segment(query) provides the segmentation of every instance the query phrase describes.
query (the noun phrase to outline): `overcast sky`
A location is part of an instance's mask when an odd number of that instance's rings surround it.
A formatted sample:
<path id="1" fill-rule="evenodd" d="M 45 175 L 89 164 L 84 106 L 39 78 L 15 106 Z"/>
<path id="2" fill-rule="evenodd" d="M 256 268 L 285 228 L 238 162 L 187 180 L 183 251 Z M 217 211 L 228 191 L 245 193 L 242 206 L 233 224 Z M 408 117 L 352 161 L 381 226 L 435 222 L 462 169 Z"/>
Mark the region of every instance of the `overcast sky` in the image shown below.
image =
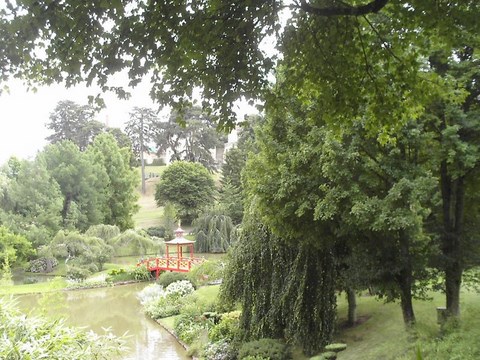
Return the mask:
<path id="1" fill-rule="evenodd" d="M 28 92 L 25 86 L 20 81 L 8 82 L 10 93 L 4 92 L 0 95 L 0 165 L 13 156 L 25 159 L 33 159 L 38 151 L 46 145 L 45 138 L 52 133 L 46 126 L 49 121 L 49 116 L 59 101 L 70 100 L 82 105 L 88 103 L 88 95 L 98 95 L 98 90 L 82 86 L 66 89 L 61 85 L 55 85 L 48 87 L 40 87 L 36 93 Z M 98 113 L 96 119 L 104 124 L 108 123 L 109 127 L 118 127 L 123 130 L 124 124 L 129 118 L 129 112 L 135 107 L 149 107 L 158 110 L 158 105 L 154 104 L 149 96 L 150 85 L 145 82 L 138 85 L 135 89 L 131 90 L 132 96 L 129 100 L 120 100 L 113 94 L 103 94 L 107 108 Z M 255 108 L 249 106 L 244 102 L 238 104 L 237 113 L 239 119 L 243 119 L 245 114 L 256 113 Z M 168 116 L 168 110 L 160 112 L 160 116 Z"/>
<path id="2" fill-rule="evenodd" d="M 96 90 L 82 86 L 66 89 L 61 85 L 39 88 L 36 93 L 28 92 L 21 82 L 16 81 L 7 83 L 10 89 L 9 93 L 3 92 L 0 96 L 0 164 L 4 163 L 12 155 L 22 158 L 33 158 L 37 152 L 43 148 L 46 143 L 45 138 L 52 133 L 45 127 L 49 120 L 49 115 L 60 100 L 71 100 L 81 104 L 88 104 L 88 95 L 97 95 Z M 123 129 L 125 121 L 129 119 L 129 113 L 134 106 L 157 108 L 148 96 L 149 84 L 141 84 L 132 91 L 132 98 L 128 100 L 120 100 L 113 94 L 104 95 L 107 107 L 106 109 L 97 114 L 97 120 L 110 126 Z"/>

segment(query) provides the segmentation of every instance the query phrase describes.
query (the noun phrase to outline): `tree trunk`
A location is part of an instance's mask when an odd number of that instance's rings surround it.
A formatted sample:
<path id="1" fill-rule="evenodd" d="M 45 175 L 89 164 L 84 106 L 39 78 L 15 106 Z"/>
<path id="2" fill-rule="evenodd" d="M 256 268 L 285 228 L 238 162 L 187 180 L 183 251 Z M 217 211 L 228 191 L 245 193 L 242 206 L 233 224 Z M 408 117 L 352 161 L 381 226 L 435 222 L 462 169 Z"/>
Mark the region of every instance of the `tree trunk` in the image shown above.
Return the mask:
<path id="1" fill-rule="evenodd" d="M 414 324 L 416 320 L 413 308 L 411 288 L 411 281 L 405 279 L 400 286 L 401 294 L 401 305 L 402 313 L 405 325 L 409 327 Z"/>
<path id="2" fill-rule="evenodd" d="M 460 314 L 460 291 L 463 269 L 461 253 L 461 240 L 463 225 L 463 218 L 465 189 L 463 177 L 452 179 L 448 172 L 447 164 L 444 160 L 441 165 L 441 183 L 443 214 L 443 224 L 442 251 L 445 261 L 444 267 L 445 275 L 446 304 L 447 312 L 447 316 L 453 316 L 458 317 Z"/>
<path id="3" fill-rule="evenodd" d="M 142 194 L 146 194 L 145 175 L 145 166 L 144 157 L 143 130 L 144 132 L 143 125 L 143 114 L 140 120 L 140 149 L 141 169 L 141 190 Z"/>
<path id="4" fill-rule="evenodd" d="M 356 296 L 355 291 L 351 288 L 347 288 L 346 292 L 347 296 L 348 306 L 348 317 L 347 322 L 348 326 L 354 326 L 357 321 L 357 311 Z"/>
<path id="5" fill-rule="evenodd" d="M 413 281 L 412 266 L 410 250 L 410 242 L 408 236 L 404 231 L 400 231 L 399 238 L 400 236 L 400 260 L 402 264 L 402 268 L 397 276 L 397 280 L 400 290 L 401 306 L 404 322 L 407 327 L 409 327 L 414 324 L 416 320 L 413 308 L 412 297 L 412 285 Z"/>

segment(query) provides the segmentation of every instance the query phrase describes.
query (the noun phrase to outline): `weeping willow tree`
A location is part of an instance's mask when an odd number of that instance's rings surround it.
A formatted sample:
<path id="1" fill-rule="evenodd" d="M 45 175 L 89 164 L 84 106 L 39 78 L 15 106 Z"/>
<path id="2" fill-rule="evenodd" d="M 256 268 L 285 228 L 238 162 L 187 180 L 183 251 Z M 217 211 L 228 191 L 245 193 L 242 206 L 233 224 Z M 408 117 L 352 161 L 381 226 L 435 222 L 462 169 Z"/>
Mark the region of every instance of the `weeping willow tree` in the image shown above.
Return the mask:
<path id="1" fill-rule="evenodd" d="M 331 341 L 334 328 L 336 309 L 335 284 L 335 269 L 332 251 L 301 244 L 294 244 L 272 234 L 266 226 L 257 221 L 257 217 L 247 215 L 244 222 L 225 272 L 221 293 L 222 300 L 231 304 L 239 301 L 242 307 L 241 325 L 243 340 L 263 338 L 283 338 L 292 343 L 300 344 L 306 354 L 313 354 Z"/>
<path id="2" fill-rule="evenodd" d="M 158 254 L 163 254 L 165 249 L 164 243 L 160 241 L 156 241 L 151 238 L 146 234 L 141 234 L 133 230 L 127 230 L 116 237 L 111 241 L 114 248 L 117 254 L 128 255 L 125 253 L 129 253 L 131 255 L 145 255 L 150 251 L 154 251 Z"/>
<path id="3" fill-rule="evenodd" d="M 227 251 L 232 242 L 232 231 L 234 227 L 232 220 L 229 216 L 222 214 L 220 211 L 213 210 L 204 213 L 192 223 L 195 227 L 195 250 L 202 253 L 223 253 Z"/>

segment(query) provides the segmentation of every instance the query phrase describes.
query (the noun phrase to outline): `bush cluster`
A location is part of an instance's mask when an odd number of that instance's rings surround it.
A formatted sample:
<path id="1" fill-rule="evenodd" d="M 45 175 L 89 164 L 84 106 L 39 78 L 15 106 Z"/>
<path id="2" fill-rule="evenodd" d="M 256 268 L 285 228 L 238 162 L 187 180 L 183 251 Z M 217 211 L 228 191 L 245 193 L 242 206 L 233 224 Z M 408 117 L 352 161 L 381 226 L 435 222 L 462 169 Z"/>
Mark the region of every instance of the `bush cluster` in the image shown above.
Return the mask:
<path id="1" fill-rule="evenodd" d="M 157 227 L 149 227 L 146 231 L 149 236 L 153 237 L 164 238 L 165 236 L 165 231 L 166 231 L 165 227 L 161 226 Z"/>
<path id="2" fill-rule="evenodd" d="M 209 282 L 221 280 L 223 278 L 224 266 L 223 262 L 207 260 L 202 263 L 193 266 L 187 277 L 196 287 L 208 284 Z"/>
<path id="3" fill-rule="evenodd" d="M 239 332 L 239 327 L 240 311 L 234 311 L 228 313 L 222 314 L 220 321 L 210 330 L 209 335 L 209 339 L 213 342 L 223 341 L 233 342 L 233 341 Z"/>
<path id="4" fill-rule="evenodd" d="M 203 358 L 211 360 L 237 360 L 237 352 L 231 344 L 225 340 L 220 340 L 220 341 L 208 343 L 205 347 L 203 353 Z"/>
<path id="5" fill-rule="evenodd" d="M 239 352 L 239 359 L 244 359 L 250 356 L 259 356 L 263 358 L 267 358 L 271 360 L 288 360 L 292 358 L 290 348 L 280 340 L 266 338 L 249 342 L 242 345 Z"/>
<path id="6" fill-rule="evenodd" d="M 187 280 L 187 276 L 185 273 L 175 272 L 162 272 L 157 280 L 158 284 L 164 287 L 166 287 L 173 283 L 177 281 Z"/>
<path id="7" fill-rule="evenodd" d="M 179 314 L 182 307 L 183 307 L 186 297 L 194 291 L 192 284 L 185 280 L 172 283 L 165 289 L 161 286 L 157 284 L 150 285 L 143 289 L 138 295 L 140 301 L 144 307 L 145 313 L 154 319 L 163 318 Z"/>
<path id="8" fill-rule="evenodd" d="M 58 264 L 58 260 L 52 257 L 46 258 L 47 257 L 42 257 L 37 259 L 30 261 L 27 271 L 34 273 L 36 273 L 47 272 L 49 268 L 49 264 L 51 269 L 55 268 Z"/>

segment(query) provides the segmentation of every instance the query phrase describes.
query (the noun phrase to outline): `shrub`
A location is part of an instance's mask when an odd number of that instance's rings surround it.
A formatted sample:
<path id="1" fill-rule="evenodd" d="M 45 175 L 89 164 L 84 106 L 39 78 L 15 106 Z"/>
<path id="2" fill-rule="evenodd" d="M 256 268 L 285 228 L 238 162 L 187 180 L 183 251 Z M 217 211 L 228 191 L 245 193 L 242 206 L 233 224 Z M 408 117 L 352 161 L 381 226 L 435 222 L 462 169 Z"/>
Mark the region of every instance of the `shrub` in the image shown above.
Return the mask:
<path id="1" fill-rule="evenodd" d="M 177 281 L 186 280 L 188 276 L 184 273 L 174 272 L 162 272 L 157 280 L 158 284 L 164 287 L 166 287 L 173 283 Z"/>
<path id="2" fill-rule="evenodd" d="M 177 299 L 181 297 L 183 297 L 189 294 L 193 293 L 194 289 L 193 285 L 187 280 L 180 280 L 182 281 L 177 281 L 173 283 L 172 283 L 166 287 L 165 291 L 168 297 L 172 299 Z"/>
<path id="3" fill-rule="evenodd" d="M 239 325 L 240 311 L 233 311 L 233 312 L 222 314 L 221 318 L 219 323 L 212 328 L 209 333 L 209 339 L 214 342 L 224 340 L 230 342 L 232 342 L 238 333 L 239 331 Z"/>
<path id="4" fill-rule="evenodd" d="M 203 355 L 205 359 L 212 360 L 237 360 L 237 352 L 233 346 L 224 340 L 220 340 L 220 341 L 207 344 L 204 349 Z"/>
<path id="5" fill-rule="evenodd" d="M 213 261 L 207 260 L 202 263 L 193 266 L 187 277 L 195 286 L 199 286 L 204 285 L 209 282 L 222 279 L 223 277 L 224 264 L 219 261 Z"/>
<path id="6" fill-rule="evenodd" d="M 273 339 L 260 339 L 243 344 L 239 352 L 239 359 L 243 359 L 248 356 L 259 356 L 264 358 L 268 358 L 272 360 L 287 360 L 292 358 L 290 350 L 287 345 L 279 340 Z"/>
<path id="7" fill-rule="evenodd" d="M 202 334 L 208 333 L 208 329 L 211 327 L 212 323 L 204 318 L 203 317 L 190 314 L 186 313 L 181 313 L 175 320 L 174 326 L 174 330 L 177 336 L 184 342 L 188 345 L 193 343 L 195 339 L 196 339 L 202 336 Z"/>
<path id="8" fill-rule="evenodd" d="M 174 301 L 168 297 L 161 297 L 153 301 L 147 302 L 145 305 L 145 313 L 149 316 L 154 319 L 158 319 L 180 314 L 180 310 L 182 306 L 182 301 Z"/>
<path id="9" fill-rule="evenodd" d="M 261 356 L 248 356 L 246 357 L 245 357 L 241 360 L 270 360 L 270 358 L 266 358 Z"/>
<path id="10" fill-rule="evenodd" d="M 69 290 L 89 289 L 94 288 L 98 288 L 112 286 L 114 285 L 110 282 L 102 280 L 89 281 L 87 280 L 88 281 L 78 282 L 73 282 L 68 284 L 66 288 Z"/>
<path id="11" fill-rule="evenodd" d="M 110 333 L 98 335 L 91 331 L 85 332 L 70 327 L 66 327 L 62 321 L 50 321 L 43 318 L 21 315 L 10 300 L 0 299 L 0 347 L 0 359 L 71 359 L 82 360 L 115 358 L 125 352 L 125 339 L 117 337 Z"/>
<path id="12" fill-rule="evenodd" d="M 342 351 L 346 350 L 347 346 L 346 344 L 342 343 L 335 343 L 325 346 L 325 350 L 328 351 L 337 353 Z"/>
<path id="13" fill-rule="evenodd" d="M 165 292 L 162 286 L 161 286 L 157 284 L 152 284 L 147 286 L 144 289 L 138 293 L 137 296 L 141 303 L 143 305 L 147 303 L 152 302 L 160 298 L 165 296 Z"/>
<path id="14" fill-rule="evenodd" d="M 160 227 L 149 227 L 146 231 L 149 236 L 153 237 L 164 238 L 166 229 L 162 226 L 158 226 Z"/>
<path id="15" fill-rule="evenodd" d="M 69 266 L 67 270 L 67 278 L 71 280 L 78 281 L 84 281 L 91 273 L 91 271 L 86 267 L 72 265 L 74 266 Z"/>
<path id="16" fill-rule="evenodd" d="M 30 261 L 29 266 L 27 270 L 28 271 L 33 273 L 48 272 L 52 271 L 58 264 L 58 260 L 52 257 L 42 257 L 35 260 Z"/>
<path id="17" fill-rule="evenodd" d="M 134 280 L 141 281 L 149 280 L 151 276 L 151 273 L 150 273 L 145 265 L 141 265 L 143 266 L 137 266 L 130 271 L 130 273 Z"/>

